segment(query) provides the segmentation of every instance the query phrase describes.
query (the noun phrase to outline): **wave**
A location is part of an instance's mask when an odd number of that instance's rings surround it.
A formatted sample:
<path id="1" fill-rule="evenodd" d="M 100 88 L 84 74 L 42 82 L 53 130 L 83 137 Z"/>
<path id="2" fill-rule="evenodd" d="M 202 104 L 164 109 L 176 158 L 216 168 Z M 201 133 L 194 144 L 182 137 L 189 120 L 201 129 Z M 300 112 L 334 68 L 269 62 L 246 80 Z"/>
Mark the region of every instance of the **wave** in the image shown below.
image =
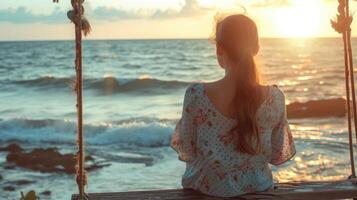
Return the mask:
<path id="1" fill-rule="evenodd" d="M 114 77 L 103 77 L 105 78 L 100 78 L 84 79 L 84 85 L 85 89 L 97 90 L 102 93 L 107 94 L 126 92 L 131 92 L 147 90 L 151 91 L 175 89 L 185 87 L 191 83 L 188 82 L 172 80 L 162 80 L 150 78 L 126 79 L 118 79 Z M 64 77 L 66 78 L 57 78 L 50 76 L 46 76 L 35 79 L 27 80 L 14 81 L 15 84 L 21 85 L 29 87 L 33 87 L 50 89 L 65 88 L 71 87 L 74 83 L 74 78 Z"/>
<path id="2" fill-rule="evenodd" d="M 74 78 L 62 77 L 64 78 L 56 78 L 52 76 L 45 76 L 40 78 L 25 80 L 17 80 L 12 82 L 19 85 L 27 86 L 38 87 L 51 87 L 55 88 L 62 87 L 66 87 L 70 85 L 70 84 L 74 82 Z"/>
<path id="3" fill-rule="evenodd" d="M 174 123 L 152 122 L 148 123 L 133 120 L 127 123 L 111 124 L 85 124 L 84 126 L 85 140 L 87 144 L 100 145 L 108 145 L 112 144 L 125 145 L 131 145 L 143 147 L 157 147 L 168 146 L 170 143 L 171 135 L 174 128 Z M 11 119 L 7 120 L 0 120 L 0 142 L 21 142 L 38 143 L 61 144 L 74 144 L 76 140 L 76 125 L 75 121 L 47 119 L 42 120 L 24 119 Z"/>
<path id="4" fill-rule="evenodd" d="M 121 79 L 119 80 L 113 77 L 105 77 L 107 78 L 100 79 L 88 80 L 87 85 L 90 89 L 95 89 L 103 92 L 106 94 L 125 92 L 131 92 L 138 91 L 142 92 L 143 90 L 148 91 L 167 90 L 180 88 L 185 87 L 190 83 L 186 82 L 172 80 L 170 81 L 148 78 L 140 79 Z"/>
<path id="5" fill-rule="evenodd" d="M 134 119 L 127 120 L 115 121 L 108 123 L 88 123 L 84 124 L 85 143 L 89 145 L 114 145 L 124 147 L 130 146 L 152 148 L 159 147 L 168 147 L 170 143 L 176 120 L 144 119 L 142 120 Z M 36 144 L 62 145 L 64 144 L 75 145 L 76 141 L 76 122 L 68 120 L 44 119 L 20 119 L 0 119 L 0 142 L 8 143 L 13 142 Z M 294 137 L 302 142 L 310 142 L 311 138 L 305 136 L 311 133 L 319 132 L 319 142 L 331 142 L 336 138 L 347 137 L 346 130 L 329 130 L 331 129 L 322 130 L 311 127 L 308 129 L 299 129 L 297 123 L 291 127 L 294 132 Z"/>

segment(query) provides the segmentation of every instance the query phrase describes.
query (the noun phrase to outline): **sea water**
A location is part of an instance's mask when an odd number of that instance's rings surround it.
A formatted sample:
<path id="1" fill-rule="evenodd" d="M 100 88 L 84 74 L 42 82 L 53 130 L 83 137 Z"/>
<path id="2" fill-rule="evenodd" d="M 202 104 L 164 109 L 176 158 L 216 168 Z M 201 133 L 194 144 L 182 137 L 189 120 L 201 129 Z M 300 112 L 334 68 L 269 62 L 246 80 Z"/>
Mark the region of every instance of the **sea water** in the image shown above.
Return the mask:
<path id="1" fill-rule="evenodd" d="M 111 165 L 89 173 L 87 191 L 94 192 L 126 191 L 177 188 L 181 187 L 181 177 L 186 165 L 179 161 L 176 154 L 169 146 L 171 134 L 180 115 L 185 88 L 192 82 L 216 80 L 223 76 L 225 72 L 217 65 L 214 46 L 206 40 L 115 40 L 111 41 L 84 41 L 83 48 L 84 90 L 84 127 L 86 152 L 100 161 Z M 74 41 L 27 41 L 25 42 L 0 42 L 0 147 L 15 142 L 28 150 L 37 147 L 57 147 L 62 153 L 76 152 L 76 123 L 75 96 L 73 91 L 74 67 Z M 268 84 L 277 84 L 286 93 L 287 103 L 344 97 L 344 68 L 342 39 L 261 39 L 261 51 L 257 59 L 263 79 Z M 346 122 L 344 118 L 317 118 L 309 119 L 290 120 L 298 154 L 292 160 L 273 170 L 276 181 L 322 180 L 346 179 L 350 174 Z M 52 192 L 50 197 L 41 196 L 42 199 L 69 199 L 71 194 L 77 191 L 74 176 L 60 173 L 41 173 L 21 168 L 5 169 L 6 159 L 6 152 L 0 152 L 0 193 L 0 199 L 19 199 L 21 191 L 35 190 L 39 192 L 48 190 Z M 32 180 L 32 184 L 17 186 L 13 193 L 2 189 L 12 182 L 21 179 Z"/>

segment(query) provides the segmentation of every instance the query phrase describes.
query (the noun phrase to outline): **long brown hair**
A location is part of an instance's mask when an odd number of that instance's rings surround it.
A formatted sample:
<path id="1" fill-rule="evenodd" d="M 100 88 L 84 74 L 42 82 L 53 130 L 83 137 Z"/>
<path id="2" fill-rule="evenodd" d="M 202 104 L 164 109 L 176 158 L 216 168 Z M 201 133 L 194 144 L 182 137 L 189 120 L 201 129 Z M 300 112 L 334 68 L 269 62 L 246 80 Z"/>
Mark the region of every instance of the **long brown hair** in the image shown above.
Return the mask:
<path id="1" fill-rule="evenodd" d="M 253 20 L 244 15 L 238 14 L 229 16 L 217 21 L 215 33 L 215 40 L 217 47 L 222 48 L 227 55 L 229 59 L 234 65 L 234 72 L 236 77 L 235 96 L 230 106 L 236 111 L 237 124 L 231 131 L 237 151 L 253 155 L 259 153 L 260 149 L 260 138 L 256 119 L 258 107 L 259 108 L 263 98 L 262 90 L 260 84 L 260 77 L 253 57 L 259 52 L 259 39 L 257 27 Z"/>

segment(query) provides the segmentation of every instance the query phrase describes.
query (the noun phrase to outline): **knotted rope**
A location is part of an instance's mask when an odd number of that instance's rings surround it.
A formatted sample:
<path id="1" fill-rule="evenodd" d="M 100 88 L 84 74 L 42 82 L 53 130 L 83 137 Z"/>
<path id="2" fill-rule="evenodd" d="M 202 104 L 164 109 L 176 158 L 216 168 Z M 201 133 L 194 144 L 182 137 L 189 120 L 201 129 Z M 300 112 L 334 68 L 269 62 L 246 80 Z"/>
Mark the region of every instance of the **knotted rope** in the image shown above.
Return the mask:
<path id="1" fill-rule="evenodd" d="M 89 198 L 85 193 L 85 185 L 87 185 L 87 174 L 85 170 L 85 156 L 84 147 L 83 124 L 83 100 L 82 89 L 83 85 L 82 68 L 82 31 L 85 36 L 89 34 L 91 30 L 90 22 L 84 17 L 84 8 L 83 6 L 84 0 L 71 0 L 73 10 L 68 11 L 67 15 L 70 20 L 75 24 L 75 30 L 76 58 L 75 60 L 76 78 L 74 90 L 76 92 L 77 100 L 76 109 L 77 107 L 77 139 L 78 151 L 76 155 L 77 164 L 76 165 L 77 172 L 76 175 L 76 181 L 78 186 L 79 192 L 79 199 L 83 200 Z M 58 3 L 59 0 L 53 0 L 53 2 Z"/>
<path id="2" fill-rule="evenodd" d="M 353 115 L 355 130 L 356 138 L 357 140 L 357 114 L 356 99 L 354 78 L 353 63 L 351 41 L 351 24 L 353 19 L 349 13 L 349 0 L 339 0 L 338 12 L 336 20 L 331 20 L 331 24 L 334 29 L 339 33 L 343 35 L 344 50 L 345 70 L 345 77 L 347 108 L 348 113 L 347 114 L 348 122 L 349 144 L 350 159 L 351 169 L 351 174 L 350 178 L 356 178 L 354 159 L 353 150 L 352 127 L 351 117 L 351 103 L 350 92 L 352 92 Z"/>
<path id="3" fill-rule="evenodd" d="M 82 4 L 84 3 L 84 0 L 71 0 L 71 3 L 73 8 L 74 9 L 67 12 L 67 16 L 75 25 L 80 26 L 81 26 L 81 30 L 82 30 L 84 35 L 87 36 L 91 31 L 91 26 L 89 22 L 84 15 L 84 8 Z M 77 8 L 76 6 L 76 2 L 77 3 L 79 4 Z"/>

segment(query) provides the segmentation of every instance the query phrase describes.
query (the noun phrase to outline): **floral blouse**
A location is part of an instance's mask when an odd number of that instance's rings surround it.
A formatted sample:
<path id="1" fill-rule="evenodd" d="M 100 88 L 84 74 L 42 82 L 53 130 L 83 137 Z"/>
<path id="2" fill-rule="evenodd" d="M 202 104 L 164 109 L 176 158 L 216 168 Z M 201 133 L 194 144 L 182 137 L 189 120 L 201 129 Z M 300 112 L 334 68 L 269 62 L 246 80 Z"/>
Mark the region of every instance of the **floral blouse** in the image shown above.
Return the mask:
<path id="1" fill-rule="evenodd" d="M 180 160 L 186 162 L 186 170 L 182 178 L 182 184 L 184 188 L 194 189 L 206 194 L 221 197 L 231 197 L 253 192 L 263 191 L 268 189 L 272 189 L 274 185 L 271 170 L 269 164 L 279 165 L 289 160 L 295 153 L 295 148 L 292 136 L 286 116 L 285 96 L 281 90 L 275 86 L 269 86 L 269 92 L 267 97 L 258 110 L 257 116 L 257 120 L 259 131 L 261 138 L 261 150 L 259 154 L 255 155 L 250 155 L 242 153 L 236 151 L 229 131 L 236 125 L 236 120 L 223 116 L 215 107 L 207 96 L 203 84 L 197 83 L 187 88 L 185 95 L 182 116 L 176 127 L 172 137 L 171 146 L 177 151 Z"/>

